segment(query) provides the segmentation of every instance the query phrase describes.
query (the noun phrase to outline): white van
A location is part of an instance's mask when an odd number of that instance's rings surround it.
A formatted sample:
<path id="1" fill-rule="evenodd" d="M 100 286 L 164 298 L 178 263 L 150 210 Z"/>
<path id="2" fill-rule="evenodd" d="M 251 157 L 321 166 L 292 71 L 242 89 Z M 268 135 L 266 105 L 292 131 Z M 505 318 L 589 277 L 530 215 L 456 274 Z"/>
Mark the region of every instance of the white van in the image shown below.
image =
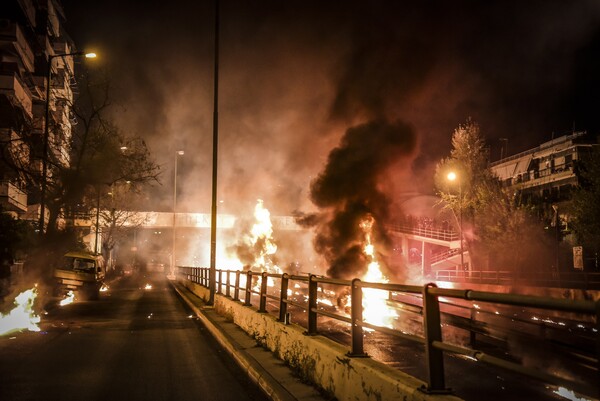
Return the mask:
<path id="1" fill-rule="evenodd" d="M 104 260 L 102 256 L 84 252 L 68 252 L 63 256 L 62 264 L 54 269 L 54 275 L 57 295 L 64 295 L 70 290 L 78 293 L 89 299 L 98 299 L 100 290 L 103 284 L 106 272 Z"/>

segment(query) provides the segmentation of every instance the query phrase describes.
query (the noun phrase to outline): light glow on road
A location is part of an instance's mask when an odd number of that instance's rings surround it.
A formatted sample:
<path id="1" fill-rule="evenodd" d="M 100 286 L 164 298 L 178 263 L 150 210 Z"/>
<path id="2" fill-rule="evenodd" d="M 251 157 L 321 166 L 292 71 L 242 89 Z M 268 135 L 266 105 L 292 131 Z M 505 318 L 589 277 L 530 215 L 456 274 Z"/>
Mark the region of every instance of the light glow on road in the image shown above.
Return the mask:
<path id="1" fill-rule="evenodd" d="M 571 390 L 569 390 L 563 387 L 560 387 L 552 392 L 566 399 L 573 401 L 592 401 L 586 398 L 580 397 L 579 397 Z"/>

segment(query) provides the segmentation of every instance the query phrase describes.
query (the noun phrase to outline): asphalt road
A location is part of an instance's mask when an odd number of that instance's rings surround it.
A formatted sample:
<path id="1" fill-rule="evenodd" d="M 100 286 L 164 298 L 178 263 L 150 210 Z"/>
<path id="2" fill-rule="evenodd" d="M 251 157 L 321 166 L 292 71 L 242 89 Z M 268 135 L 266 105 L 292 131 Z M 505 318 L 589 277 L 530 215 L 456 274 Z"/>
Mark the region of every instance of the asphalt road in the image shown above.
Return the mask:
<path id="1" fill-rule="evenodd" d="M 162 275 L 129 277 L 113 283 L 108 292 L 102 293 L 99 301 L 76 302 L 62 307 L 52 304 L 47 307 L 48 315 L 42 315 L 41 332 L 24 332 L 0 337 L 0 400 L 111 400 L 211 400 L 264 400 L 268 399 L 247 377 L 210 336 L 200 322 L 194 319 Z M 151 284 L 153 289 L 145 289 L 145 284 Z"/>

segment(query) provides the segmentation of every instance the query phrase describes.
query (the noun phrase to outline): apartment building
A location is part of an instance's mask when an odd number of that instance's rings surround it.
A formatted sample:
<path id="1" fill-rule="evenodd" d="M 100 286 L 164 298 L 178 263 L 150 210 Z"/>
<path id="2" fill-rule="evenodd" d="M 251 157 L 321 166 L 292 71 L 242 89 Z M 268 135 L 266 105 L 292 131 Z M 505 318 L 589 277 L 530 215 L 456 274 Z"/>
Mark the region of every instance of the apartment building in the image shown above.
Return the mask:
<path id="1" fill-rule="evenodd" d="M 579 181 L 577 168 L 578 162 L 590 152 L 594 146 L 598 146 L 596 139 L 584 132 L 574 132 L 574 133 L 556 138 L 524 152 L 496 161 L 490 165 L 492 171 L 502 182 L 506 186 L 520 192 L 522 197 L 539 199 L 545 203 L 556 203 L 569 200 L 573 187 L 577 185 Z"/>
<path id="2" fill-rule="evenodd" d="M 3 0 L 0 9 L 0 202 L 5 211 L 9 211 L 17 217 L 37 221 L 40 216 L 40 190 L 42 175 L 44 140 L 47 133 L 50 159 L 68 163 L 68 146 L 71 136 L 70 105 L 73 97 L 74 69 L 74 57 L 60 57 L 56 55 L 73 53 L 75 49 L 72 41 L 63 29 L 64 14 L 59 0 Z M 47 169 L 47 177 L 51 177 L 51 169 Z M 48 118 L 46 118 L 46 106 L 48 106 Z"/>

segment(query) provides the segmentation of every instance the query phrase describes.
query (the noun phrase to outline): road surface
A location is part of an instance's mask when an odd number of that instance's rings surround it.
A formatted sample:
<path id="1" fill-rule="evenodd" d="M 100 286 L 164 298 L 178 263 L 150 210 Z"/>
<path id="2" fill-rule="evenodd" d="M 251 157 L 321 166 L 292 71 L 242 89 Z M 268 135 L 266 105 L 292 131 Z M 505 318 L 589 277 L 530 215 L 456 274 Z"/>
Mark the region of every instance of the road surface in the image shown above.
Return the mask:
<path id="1" fill-rule="evenodd" d="M 48 315 L 42 315 L 41 332 L 25 332 L 0 336 L 0 400 L 87 400 L 113 401 L 118 400 L 231 400 L 239 401 L 268 399 L 248 378 L 210 336 L 199 321 L 195 320 L 176 295 L 164 276 L 158 274 L 151 276 L 128 277 L 113 283 L 108 292 L 102 293 L 99 301 L 76 302 L 62 307 L 55 304 L 47 305 Z M 146 290 L 146 284 L 153 287 Z"/>

